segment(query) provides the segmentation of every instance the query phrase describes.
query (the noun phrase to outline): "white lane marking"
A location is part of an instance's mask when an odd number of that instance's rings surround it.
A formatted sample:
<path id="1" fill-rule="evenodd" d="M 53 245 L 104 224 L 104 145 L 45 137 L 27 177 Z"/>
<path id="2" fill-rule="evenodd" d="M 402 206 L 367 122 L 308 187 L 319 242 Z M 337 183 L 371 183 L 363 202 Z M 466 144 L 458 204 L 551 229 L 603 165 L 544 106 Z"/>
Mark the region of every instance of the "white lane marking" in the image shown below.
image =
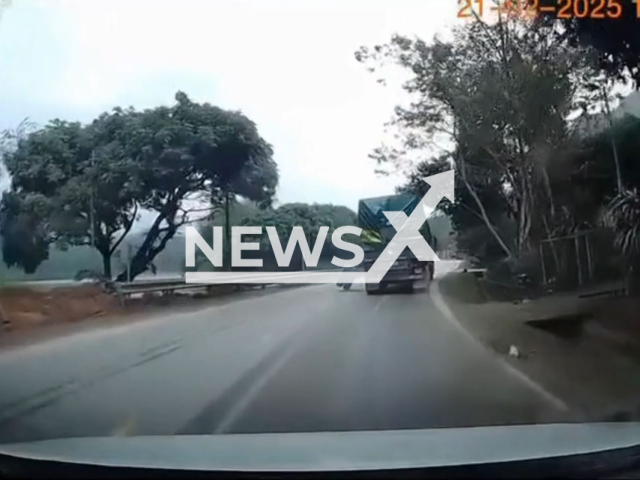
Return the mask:
<path id="1" fill-rule="evenodd" d="M 257 397 L 266 384 L 273 378 L 290 359 L 297 350 L 297 346 L 294 340 L 284 353 L 270 365 L 263 375 L 253 383 L 239 401 L 235 403 L 233 407 L 222 419 L 215 429 L 213 433 L 218 434 L 224 433 L 238 420 L 248 407 Z"/>
<path id="2" fill-rule="evenodd" d="M 550 392 L 541 385 L 516 368 L 499 355 L 491 355 L 498 360 L 508 373 L 517 378 L 544 398 L 557 409 L 561 411 L 569 411 L 570 409 L 565 402 Z M 482 349 L 485 353 L 489 354 L 491 352 L 463 326 L 457 319 L 444 300 L 438 288 L 437 282 L 433 282 L 430 289 L 430 294 L 434 303 L 447 320 L 478 348 Z"/>
<path id="3" fill-rule="evenodd" d="M 235 403 L 232 409 L 224 416 L 212 434 L 220 434 L 224 433 L 239 419 L 249 406 L 257 397 L 266 385 L 282 368 L 301 347 L 306 335 L 314 334 L 303 331 L 309 326 L 306 321 L 295 331 L 287 337 L 284 341 L 290 344 L 283 353 L 275 360 L 271 364 L 260 378 L 253 382 L 239 401 Z"/>
<path id="4" fill-rule="evenodd" d="M 373 310 L 373 312 L 377 311 L 383 302 L 386 297 L 381 297 L 379 302 L 376 305 Z"/>

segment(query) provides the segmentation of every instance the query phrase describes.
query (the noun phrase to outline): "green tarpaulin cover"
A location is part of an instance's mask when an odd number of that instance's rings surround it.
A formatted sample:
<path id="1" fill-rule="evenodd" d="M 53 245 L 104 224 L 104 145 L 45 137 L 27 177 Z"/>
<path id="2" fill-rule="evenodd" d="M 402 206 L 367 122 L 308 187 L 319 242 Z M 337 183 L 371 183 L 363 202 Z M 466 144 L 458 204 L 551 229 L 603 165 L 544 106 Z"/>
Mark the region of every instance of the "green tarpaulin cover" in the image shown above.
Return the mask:
<path id="1" fill-rule="evenodd" d="M 410 194 L 402 194 L 400 195 L 386 196 L 360 200 L 358 210 L 358 221 L 359 227 L 363 229 L 361 236 L 361 240 L 367 245 L 385 245 L 395 234 L 395 230 L 383 213 L 385 211 L 403 211 L 409 216 L 414 210 L 420 201 L 417 196 Z"/>

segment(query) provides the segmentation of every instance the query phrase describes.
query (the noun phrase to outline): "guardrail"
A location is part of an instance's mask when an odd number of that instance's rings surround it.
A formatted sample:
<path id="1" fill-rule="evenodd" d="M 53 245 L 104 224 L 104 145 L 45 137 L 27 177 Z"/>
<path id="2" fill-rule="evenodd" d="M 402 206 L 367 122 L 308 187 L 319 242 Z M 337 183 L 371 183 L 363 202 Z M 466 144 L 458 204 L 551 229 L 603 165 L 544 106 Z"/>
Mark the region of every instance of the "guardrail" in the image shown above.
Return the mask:
<path id="1" fill-rule="evenodd" d="M 144 293 L 167 292 L 172 292 L 178 290 L 205 288 L 212 286 L 208 284 L 201 284 L 185 283 L 184 279 L 179 280 L 165 280 L 153 281 L 127 282 L 115 283 L 115 288 L 118 294 L 125 296 Z"/>
<path id="2" fill-rule="evenodd" d="M 169 292 L 181 290 L 185 290 L 202 289 L 215 287 L 215 284 L 207 283 L 186 283 L 184 276 L 178 277 L 159 279 L 150 279 L 138 280 L 130 282 L 114 282 L 110 284 L 117 295 L 123 297 L 138 294 L 160 292 Z M 77 281 L 69 279 L 70 280 L 53 280 L 12 282 L 7 285 L 23 286 L 31 288 L 48 290 L 63 287 L 79 287 L 91 284 L 91 281 Z M 245 286 L 249 285 L 260 288 L 265 288 L 266 286 L 279 283 L 276 278 L 272 281 L 268 281 L 263 284 L 257 283 L 248 284 L 238 283 L 231 283 L 237 286 Z M 326 269 L 308 270 L 309 271 L 328 271 Z M 301 272 L 291 272 L 294 273 L 303 273 Z"/>
<path id="3" fill-rule="evenodd" d="M 115 288 L 117 293 L 122 296 L 126 296 L 145 293 L 165 292 L 169 293 L 178 290 L 210 288 L 224 284 L 199 283 L 186 283 L 184 278 L 179 279 L 151 280 L 128 282 L 121 282 L 115 283 Z M 249 283 L 235 282 L 224 285 L 234 285 L 239 287 L 246 286 L 264 288 L 268 285 L 272 285 L 280 283 L 276 275 L 274 278 L 263 283 Z M 325 272 L 332 271 L 335 269 L 314 269 L 300 272 L 285 272 L 290 274 L 314 272 Z"/>

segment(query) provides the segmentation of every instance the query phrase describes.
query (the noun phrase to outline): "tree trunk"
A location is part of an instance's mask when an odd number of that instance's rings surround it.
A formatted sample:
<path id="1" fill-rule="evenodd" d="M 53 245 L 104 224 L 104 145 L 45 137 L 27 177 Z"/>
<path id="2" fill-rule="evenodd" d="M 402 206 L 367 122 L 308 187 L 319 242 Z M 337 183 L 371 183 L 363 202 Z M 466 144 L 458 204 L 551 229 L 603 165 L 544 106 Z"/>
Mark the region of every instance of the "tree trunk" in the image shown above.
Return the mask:
<path id="1" fill-rule="evenodd" d="M 118 282 L 133 281 L 137 275 L 142 273 L 147 270 L 150 261 L 147 255 L 138 250 L 131 261 L 129 271 L 125 270 L 119 274 L 116 280 Z"/>
<path id="2" fill-rule="evenodd" d="M 531 213 L 533 209 L 534 201 L 530 178 L 524 160 L 524 155 L 521 154 L 523 164 L 520 175 L 520 184 L 519 201 L 517 207 L 518 216 L 517 217 L 517 253 L 519 254 L 529 248 L 529 240 L 532 217 Z"/>
<path id="3" fill-rule="evenodd" d="M 162 233 L 160 226 L 167 218 L 171 218 L 172 222 L 175 215 L 175 211 L 168 207 L 166 212 L 158 215 L 147 233 L 143 242 L 134 255 L 130 265 L 130 280 L 132 280 L 141 273 L 147 270 L 149 264 L 162 249 L 169 239 L 175 234 L 176 228 L 170 229 L 166 231 L 165 235 L 162 239 L 159 247 L 153 248 L 153 246 Z M 123 282 L 128 280 L 128 271 L 126 269 L 117 276 L 116 281 Z"/>
<path id="4" fill-rule="evenodd" d="M 617 194 L 620 195 L 623 191 L 623 185 L 619 160 L 615 139 L 614 132 L 613 120 L 612 120 L 610 107 L 605 87 L 602 87 L 602 94 L 609 126 L 610 139 L 612 147 L 616 173 L 616 182 Z"/>
<path id="5" fill-rule="evenodd" d="M 130 272 L 130 280 L 132 280 L 138 275 L 146 271 L 157 255 L 163 250 L 170 239 L 174 237 L 178 227 L 172 227 L 164 233 L 157 247 L 152 247 L 160 236 L 160 232 L 158 228 L 152 227 L 144 241 L 142 246 L 137 251 L 132 260 L 129 272 L 126 269 L 118 275 L 116 281 L 122 282 L 127 280 L 128 274 Z"/>
<path id="6" fill-rule="evenodd" d="M 103 264 L 103 273 L 104 277 L 110 280 L 112 279 L 111 258 L 111 253 L 107 252 L 106 253 L 102 252 L 101 252 Z"/>
<path id="7" fill-rule="evenodd" d="M 549 244 L 554 262 L 555 272 L 554 272 L 557 278 L 560 274 L 561 268 L 561 264 L 558 252 L 554 241 L 550 241 Z M 544 213 L 542 216 L 542 220 L 547 238 L 551 238 L 551 233 Z M 542 249 L 542 243 L 540 243 L 541 247 Z"/>
<path id="8" fill-rule="evenodd" d="M 480 199 L 475 191 L 467 179 L 466 169 L 464 160 L 459 159 L 463 181 L 469 192 L 471 194 L 479 209 L 483 219 L 487 227 L 509 259 L 513 259 L 514 255 L 504 242 L 495 228 L 492 224 Z"/>

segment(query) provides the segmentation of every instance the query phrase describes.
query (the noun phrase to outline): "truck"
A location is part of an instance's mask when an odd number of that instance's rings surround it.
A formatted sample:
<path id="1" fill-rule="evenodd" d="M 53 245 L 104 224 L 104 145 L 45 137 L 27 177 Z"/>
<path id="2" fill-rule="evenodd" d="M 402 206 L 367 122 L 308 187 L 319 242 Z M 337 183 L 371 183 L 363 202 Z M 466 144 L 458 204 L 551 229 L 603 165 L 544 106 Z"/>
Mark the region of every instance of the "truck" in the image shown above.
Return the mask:
<path id="1" fill-rule="evenodd" d="M 358 226 L 363 230 L 360 237 L 365 253 L 363 265 L 364 271 L 368 272 L 395 234 L 395 230 L 383 212 L 388 211 L 404 211 L 408 217 L 420 203 L 420 199 L 412 194 L 401 194 L 397 195 L 378 197 L 360 200 L 358 207 Z M 398 286 L 409 292 L 417 290 L 428 290 L 429 286 L 434 274 L 434 261 L 419 261 L 408 247 L 397 259 L 379 284 L 364 283 L 367 294 L 371 294 L 385 291 L 391 286 Z M 436 244 L 427 220 L 419 231 L 435 251 Z"/>

